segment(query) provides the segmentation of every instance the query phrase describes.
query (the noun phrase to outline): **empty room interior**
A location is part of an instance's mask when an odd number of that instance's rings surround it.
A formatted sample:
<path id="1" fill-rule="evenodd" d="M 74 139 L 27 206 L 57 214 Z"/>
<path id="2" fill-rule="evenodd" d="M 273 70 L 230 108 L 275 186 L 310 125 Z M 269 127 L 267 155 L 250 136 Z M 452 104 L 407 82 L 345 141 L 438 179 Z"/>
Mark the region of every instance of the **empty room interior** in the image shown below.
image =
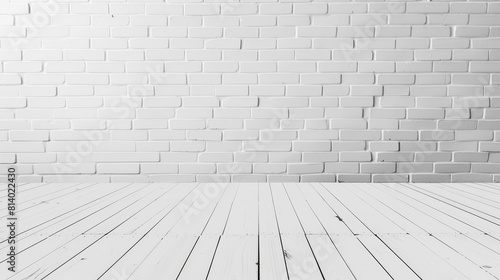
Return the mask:
<path id="1" fill-rule="evenodd" d="M 23 0 L 0 0 L 0 279 L 17 280 L 500 280 L 500 0 Z"/>

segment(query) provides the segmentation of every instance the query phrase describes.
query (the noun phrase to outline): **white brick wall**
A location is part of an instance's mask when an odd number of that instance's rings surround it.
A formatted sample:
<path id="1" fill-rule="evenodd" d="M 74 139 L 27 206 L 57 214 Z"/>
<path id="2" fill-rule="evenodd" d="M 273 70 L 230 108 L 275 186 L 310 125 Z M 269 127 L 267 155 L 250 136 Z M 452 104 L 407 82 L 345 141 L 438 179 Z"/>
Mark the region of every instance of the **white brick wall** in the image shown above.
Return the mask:
<path id="1" fill-rule="evenodd" d="M 500 182 L 500 5 L 494 1 L 408 1 L 404 2 L 309 0 L 269 0 L 125 1 L 70 2 L 26 0 L 0 2 L 0 165 L 16 165 L 23 181 L 164 181 L 205 182 L 215 180 L 241 182 L 249 181 L 436 182 Z"/>

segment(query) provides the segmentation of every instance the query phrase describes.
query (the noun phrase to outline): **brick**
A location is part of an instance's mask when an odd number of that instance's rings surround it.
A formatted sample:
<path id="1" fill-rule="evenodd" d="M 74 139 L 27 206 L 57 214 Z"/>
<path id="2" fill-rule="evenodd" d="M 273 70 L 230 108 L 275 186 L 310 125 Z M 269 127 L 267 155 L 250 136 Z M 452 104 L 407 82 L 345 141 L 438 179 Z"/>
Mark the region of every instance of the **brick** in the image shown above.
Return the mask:
<path id="1" fill-rule="evenodd" d="M 449 142 L 443 142 L 439 143 L 439 149 L 442 151 L 477 151 L 478 143 L 476 142 L 471 141 L 465 142 L 455 142 L 451 141 Z"/>
<path id="2" fill-rule="evenodd" d="M 490 143 L 484 142 L 480 144 L 480 151 L 485 152 L 500 152 L 500 143 Z"/>
<path id="3" fill-rule="evenodd" d="M 426 141 L 428 142 L 421 141 L 417 142 L 407 141 L 403 141 L 405 142 L 400 142 L 400 150 L 403 151 L 436 151 L 437 149 L 437 144 L 436 142 Z"/>
<path id="4" fill-rule="evenodd" d="M 48 141 L 49 139 L 49 133 L 46 131 L 10 131 L 9 136 L 10 140 L 13 141 L 41 141 L 39 142 Z"/>
<path id="5" fill-rule="evenodd" d="M 415 26 L 413 27 L 412 28 L 412 36 L 417 37 L 447 37 L 451 36 L 451 29 L 450 27 L 442 26 Z"/>
<path id="6" fill-rule="evenodd" d="M 360 140 L 372 140 L 372 141 L 381 139 L 381 132 L 379 131 L 366 131 L 358 130 L 360 131 L 353 130 L 351 131 L 341 131 L 340 135 L 340 139 L 343 140 L 353 141 Z"/>
<path id="7" fill-rule="evenodd" d="M 261 15 L 262 14 L 270 15 L 287 14 L 291 14 L 293 9 L 293 5 L 290 3 L 263 3 L 259 5 Z"/>
<path id="8" fill-rule="evenodd" d="M 140 172 L 144 174 L 173 174 L 178 173 L 178 165 L 176 164 L 160 163 L 145 163 L 140 165 Z"/>
<path id="9" fill-rule="evenodd" d="M 248 174 L 252 172 L 252 164 L 246 163 L 237 163 L 239 164 L 231 163 L 227 164 L 223 163 L 217 165 L 217 172 L 220 174 Z"/>
<path id="10" fill-rule="evenodd" d="M 368 162 L 372 161 L 372 156 L 371 152 L 365 152 L 355 151 L 353 152 L 342 152 L 341 151 L 339 160 L 342 162 Z"/>
<path id="11" fill-rule="evenodd" d="M 493 177 L 492 175 L 484 174 L 452 174 L 452 183 L 459 183 L 468 182 L 472 183 L 485 182 L 493 182 Z"/>
<path id="12" fill-rule="evenodd" d="M 2 76 L 0 78 L 0 85 L 17 85 L 21 84 L 21 78 L 19 75 L 15 74 L 2 74 Z"/>
<path id="13" fill-rule="evenodd" d="M 464 130 L 459 130 L 455 132 L 455 140 L 460 141 L 473 141 L 471 140 L 489 141 L 493 140 L 493 131 L 485 130 L 476 130 L 472 131 Z"/>
<path id="14" fill-rule="evenodd" d="M 449 12 L 449 4 L 447 3 L 434 3 L 424 2 L 416 3 L 418 2 L 415 2 L 411 3 L 407 3 L 406 13 L 445 13 Z"/>
<path id="15" fill-rule="evenodd" d="M 427 174 L 421 173 L 423 174 L 413 174 L 411 177 L 411 182 L 418 183 L 447 183 L 451 182 L 451 175 L 447 174 Z"/>
<path id="16" fill-rule="evenodd" d="M 435 172 L 438 173 L 464 173 L 469 172 L 471 168 L 471 164 L 469 163 L 436 163 L 435 166 Z"/>
<path id="17" fill-rule="evenodd" d="M 323 14 L 327 13 L 328 8 L 327 3 L 315 3 L 311 4 L 301 3 L 297 3 L 295 4 L 294 5 L 294 13 L 301 14 Z"/>
<path id="18" fill-rule="evenodd" d="M 258 10 L 258 5 L 255 3 L 242 3 L 238 5 L 226 4 L 222 4 L 220 10 L 223 15 L 247 15 L 256 14 Z M 197 5 L 199 4 L 194 4 Z"/>
<path id="19" fill-rule="evenodd" d="M 455 140 L 455 132 L 453 131 L 448 131 L 443 130 L 439 131 L 421 131 L 420 134 L 420 139 L 422 140 L 429 141 L 427 140 L 444 141 Z"/>
<path id="20" fill-rule="evenodd" d="M 40 164 L 34 165 L 34 173 L 45 175 L 46 174 L 95 174 L 96 170 L 95 164 L 91 163 L 67 163 L 69 164 L 61 163 L 51 164 Z"/>
<path id="21" fill-rule="evenodd" d="M 216 172 L 216 165 L 212 163 L 181 163 L 179 166 L 179 173 L 183 174 L 212 174 Z"/>
<path id="22" fill-rule="evenodd" d="M 325 163 L 325 172 L 332 173 L 355 173 L 359 172 L 359 163 L 345 162 L 333 162 L 329 163 Z"/>
<path id="23" fill-rule="evenodd" d="M 471 25 L 488 26 L 495 26 L 500 25 L 500 21 L 497 15 L 491 14 L 485 15 L 481 15 L 473 14 L 471 15 L 470 16 L 470 20 L 469 24 Z"/>
<path id="24" fill-rule="evenodd" d="M 276 174 L 285 173 L 287 168 L 287 165 L 283 163 L 257 163 L 259 164 L 255 164 L 253 168 L 253 172 L 263 174 Z"/>
<path id="25" fill-rule="evenodd" d="M 383 97 L 380 101 L 382 107 L 390 107 L 388 108 L 395 107 L 413 107 L 415 104 L 415 100 L 413 97 L 409 97 L 403 96 L 402 97 L 396 96 L 392 97 L 386 96 L 387 97 Z"/>
<path id="26" fill-rule="evenodd" d="M 409 182 L 409 175 L 405 174 L 374 174 L 373 177 L 373 182 L 376 183 L 405 183 Z"/>
<path id="27" fill-rule="evenodd" d="M 129 163 L 112 164 L 104 163 L 99 163 L 101 164 L 97 164 L 97 172 L 103 174 L 138 174 L 140 169 L 139 164 Z"/>
<path id="28" fill-rule="evenodd" d="M 341 107 L 373 107 L 374 103 L 374 101 L 373 97 L 369 96 L 369 97 L 345 97 L 340 98 L 340 103 Z"/>
<path id="29" fill-rule="evenodd" d="M 298 141 L 293 143 L 293 146 L 292 150 L 294 151 L 303 152 L 321 152 L 319 151 L 327 152 L 331 150 L 331 146 L 329 142 L 302 142 Z"/>
<path id="30" fill-rule="evenodd" d="M 455 153 L 454 154 L 454 161 L 459 162 L 487 162 L 488 160 L 489 155 L 488 153 L 468 152 L 457 152 Z"/>
<path id="31" fill-rule="evenodd" d="M 22 3 L 24 4 L 10 3 L 6 3 L 4 4 L 0 4 L 0 14 L 8 14 L 6 15 L 15 14 L 28 14 L 29 12 L 29 8 L 28 4 Z"/>
<path id="32" fill-rule="evenodd" d="M 411 74 L 382 74 L 378 76 L 378 83 L 382 85 L 410 85 L 415 83 L 415 76 Z"/>
<path id="33" fill-rule="evenodd" d="M 291 174 L 302 174 L 315 173 L 319 173 L 323 172 L 324 168 L 323 163 L 289 163 L 287 169 L 288 167 L 288 173 Z"/>
<path id="34" fill-rule="evenodd" d="M 371 173 L 369 174 L 376 173 L 393 173 L 396 171 L 396 167 L 395 163 L 360 163 L 360 171 L 363 173 Z"/>
<path id="35" fill-rule="evenodd" d="M 497 174 L 500 169 L 500 164 L 496 163 L 472 163 L 471 166 L 471 172 L 480 173 L 490 173 Z"/>
<path id="36" fill-rule="evenodd" d="M 0 98 L 0 109 L 9 109 L 20 108 L 24 108 L 27 106 L 27 102 L 26 98 Z"/>
<path id="37" fill-rule="evenodd" d="M 418 138 L 418 132 L 416 131 L 403 131 L 399 130 L 397 131 L 386 131 L 385 130 L 383 139 L 385 140 L 400 141 L 410 141 L 417 140 Z"/>
<path id="38" fill-rule="evenodd" d="M 274 26 L 277 24 L 277 20 L 276 16 L 271 16 L 267 15 L 261 16 L 247 15 L 249 16 L 243 16 L 240 18 L 241 22 L 240 21 L 241 26 L 257 26 L 261 27 L 266 26 Z"/>

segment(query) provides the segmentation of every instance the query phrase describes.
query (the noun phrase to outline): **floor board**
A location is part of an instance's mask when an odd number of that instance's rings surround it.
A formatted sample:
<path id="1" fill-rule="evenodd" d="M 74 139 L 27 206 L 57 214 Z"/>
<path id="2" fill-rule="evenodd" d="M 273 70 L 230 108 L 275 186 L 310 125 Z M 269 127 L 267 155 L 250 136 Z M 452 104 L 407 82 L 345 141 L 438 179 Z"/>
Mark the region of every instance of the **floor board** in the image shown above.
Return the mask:
<path id="1" fill-rule="evenodd" d="M 19 189 L 17 251 L 18 266 L 16 273 L 0 273 L 6 279 L 100 279 L 105 280 L 178 279 L 182 280 L 299 279 L 322 280 L 445 279 L 500 280 L 500 184 L 343 184 L 321 183 L 210 183 L 169 184 L 155 183 L 113 184 L 93 183 L 43 184 L 23 184 Z M 7 232 L 3 225 L 0 239 L 1 261 L 6 266 Z M 5 194 L 1 194 L 0 202 L 5 203 Z"/>

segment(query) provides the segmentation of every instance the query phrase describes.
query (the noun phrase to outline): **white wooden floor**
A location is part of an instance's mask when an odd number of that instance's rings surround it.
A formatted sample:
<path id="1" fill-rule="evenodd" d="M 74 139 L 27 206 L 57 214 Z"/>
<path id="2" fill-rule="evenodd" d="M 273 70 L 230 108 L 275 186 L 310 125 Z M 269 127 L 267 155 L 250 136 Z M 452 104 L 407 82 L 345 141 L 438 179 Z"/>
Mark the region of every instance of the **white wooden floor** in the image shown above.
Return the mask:
<path id="1" fill-rule="evenodd" d="M 332 184 L 310 183 L 212 184 L 83 184 L 28 184 L 18 187 L 18 273 L 9 273 L 6 268 L 6 211 L 2 211 L 3 216 L 1 252 L 2 264 L 1 279 L 104 279 L 108 280 L 141 279 L 231 280 L 254 279 L 272 280 L 293 279 L 346 279 L 369 280 L 398 279 L 477 280 L 500 279 L 500 184 Z M 6 205 L 6 190 L 2 188 L 0 205 Z"/>

